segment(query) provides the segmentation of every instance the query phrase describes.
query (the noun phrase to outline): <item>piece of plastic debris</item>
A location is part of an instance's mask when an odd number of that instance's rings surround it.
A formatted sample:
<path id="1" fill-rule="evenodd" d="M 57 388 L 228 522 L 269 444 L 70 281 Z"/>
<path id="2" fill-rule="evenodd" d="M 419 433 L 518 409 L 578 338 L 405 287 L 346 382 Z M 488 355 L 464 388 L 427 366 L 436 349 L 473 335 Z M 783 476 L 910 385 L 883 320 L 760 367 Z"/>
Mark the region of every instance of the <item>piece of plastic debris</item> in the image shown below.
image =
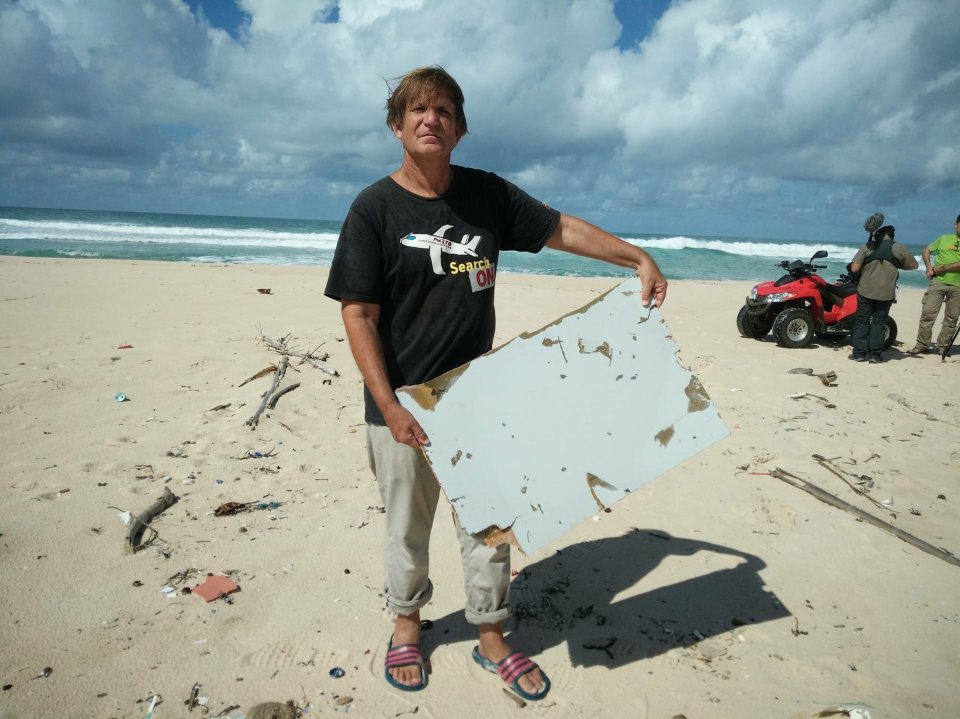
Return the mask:
<path id="1" fill-rule="evenodd" d="M 333 678 L 342 678 L 346 673 L 344 669 L 340 667 L 334 667 L 329 671 L 329 675 Z"/>
<path id="2" fill-rule="evenodd" d="M 199 596 L 207 602 L 215 600 L 228 595 L 239 590 L 238 583 L 223 575 L 209 575 L 203 583 L 193 587 L 192 592 L 194 595 Z"/>
<path id="3" fill-rule="evenodd" d="M 177 596 L 177 590 L 173 587 L 169 585 L 162 587 L 160 591 L 166 595 L 168 599 Z"/>
<path id="4" fill-rule="evenodd" d="M 144 719 L 153 719 L 153 714 L 159 695 L 154 694 L 152 698 L 151 703 L 146 714 L 145 713 Z"/>
<path id="5" fill-rule="evenodd" d="M 115 401 L 119 402 L 123 402 L 128 401 L 128 399 L 124 392 L 118 392 L 115 396 Z"/>
<path id="6" fill-rule="evenodd" d="M 129 349 L 133 348 L 133 344 L 123 344 L 119 346 L 118 345 L 117 349 Z"/>
<path id="7" fill-rule="evenodd" d="M 124 525 L 129 525 L 132 517 L 131 513 L 129 511 L 126 511 L 118 513 L 118 517 Z"/>
<path id="8" fill-rule="evenodd" d="M 818 712 L 812 715 L 813 719 L 831 717 L 849 717 L 849 719 L 871 719 L 870 709 L 867 705 L 856 703 L 845 703 L 832 706 Z"/>

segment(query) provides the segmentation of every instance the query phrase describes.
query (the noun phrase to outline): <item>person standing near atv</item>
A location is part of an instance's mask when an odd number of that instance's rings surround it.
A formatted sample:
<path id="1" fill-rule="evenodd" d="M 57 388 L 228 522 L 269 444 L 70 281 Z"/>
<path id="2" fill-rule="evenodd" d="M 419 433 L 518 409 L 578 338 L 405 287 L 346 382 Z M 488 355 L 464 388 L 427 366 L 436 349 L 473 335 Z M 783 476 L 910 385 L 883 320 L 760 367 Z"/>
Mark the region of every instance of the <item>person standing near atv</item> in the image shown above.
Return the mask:
<path id="1" fill-rule="evenodd" d="M 938 337 L 936 350 L 941 350 L 952 341 L 960 313 L 960 214 L 956 218 L 955 234 L 944 234 L 922 250 L 922 256 L 930 284 L 923 297 L 916 345 L 907 354 L 918 354 L 931 351 L 930 346 L 933 326 L 939 313 L 941 305 L 945 306 L 943 320 Z M 936 253 L 931 262 L 931 253 Z"/>
<path id="2" fill-rule="evenodd" d="M 900 269 L 915 270 L 920 266 L 906 246 L 895 242 L 895 227 L 887 225 L 876 230 L 865 245 L 858 250 L 850 265 L 851 273 L 861 273 L 858 285 L 858 300 L 852 333 L 853 351 L 849 359 L 874 363 L 883 362 L 882 352 L 884 344 L 887 316 L 895 297 L 896 284 Z"/>

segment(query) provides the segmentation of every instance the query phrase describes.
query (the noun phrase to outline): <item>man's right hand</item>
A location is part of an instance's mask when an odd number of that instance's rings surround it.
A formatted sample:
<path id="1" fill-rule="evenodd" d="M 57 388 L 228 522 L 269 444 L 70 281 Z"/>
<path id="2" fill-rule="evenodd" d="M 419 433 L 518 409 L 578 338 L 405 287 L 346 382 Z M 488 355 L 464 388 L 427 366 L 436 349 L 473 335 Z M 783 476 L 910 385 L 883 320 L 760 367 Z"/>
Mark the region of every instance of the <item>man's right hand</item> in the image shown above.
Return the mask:
<path id="1" fill-rule="evenodd" d="M 396 442 L 409 446 L 414 449 L 418 449 L 423 445 L 429 444 L 429 439 L 423 429 L 410 412 L 399 403 L 383 412 L 385 420 Z"/>

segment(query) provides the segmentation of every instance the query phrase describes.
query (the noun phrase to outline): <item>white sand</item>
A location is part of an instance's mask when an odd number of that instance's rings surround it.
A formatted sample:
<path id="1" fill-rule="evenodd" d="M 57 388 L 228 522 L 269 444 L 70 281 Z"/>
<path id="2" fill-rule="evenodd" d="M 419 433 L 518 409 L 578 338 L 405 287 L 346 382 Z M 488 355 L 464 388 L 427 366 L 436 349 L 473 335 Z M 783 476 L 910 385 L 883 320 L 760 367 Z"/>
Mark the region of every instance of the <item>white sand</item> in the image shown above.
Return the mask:
<path id="1" fill-rule="evenodd" d="M 449 511 L 441 507 L 433 545 L 434 600 L 422 613 L 435 623 L 423 638 L 432 666 L 429 688 L 419 693 L 400 693 L 383 682 L 382 663 L 389 627 L 380 605 L 381 502 L 364 459 L 361 382 L 344 337 L 337 304 L 323 297 L 324 269 L 22 259 L 0 257 L 0 539 L 2 628 L 0 638 L 0 717 L 142 717 L 157 692 L 156 718 L 192 716 L 183 703 L 198 682 L 213 715 L 241 716 L 258 702 L 293 700 L 311 716 L 397 717 L 513 716 L 518 708 L 470 658 L 474 632 L 462 620 L 462 582 Z M 548 699 L 523 711 L 553 717 L 801 718 L 840 703 L 864 703 L 878 717 L 959 717 L 960 569 L 765 473 L 778 466 L 934 545 L 960 554 L 960 406 L 957 356 L 949 360 L 891 352 L 892 361 L 876 366 L 849 362 L 846 343 L 793 351 L 739 337 L 733 323 L 748 283 L 673 282 L 664 311 L 685 363 L 700 377 L 733 434 L 535 556 L 514 556 L 519 576 L 513 600 L 521 616 L 513 641 L 539 661 L 554 683 Z M 498 343 L 583 305 L 616 281 L 500 275 Z M 260 331 L 308 351 L 319 346 L 342 375 L 333 379 L 305 365 L 287 379 L 302 382 L 251 430 L 246 424 L 270 378 L 237 386 L 277 357 L 256 341 Z M 161 539 L 135 555 L 124 553 L 119 509 L 141 513 L 166 486 L 181 498 L 154 523 Z M 242 587 L 230 603 L 160 593 L 170 577 L 190 568 L 201 574 L 231 572 Z M 881 511 L 811 459 L 814 452 L 874 481 L 870 497 L 891 503 Z M 894 309 L 904 350 L 913 345 L 921 292 L 907 289 Z M 225 502 L 277 501 L 280 508 L 217 518 L 212 510 Z M 837 387 L 787 371 L 797 366 L 838 373 Z M 236 459 L 251 450 L 273 449 L 272 459 Z M 327 675 L 337 665 L 347 672 L 340 680 Z"/>

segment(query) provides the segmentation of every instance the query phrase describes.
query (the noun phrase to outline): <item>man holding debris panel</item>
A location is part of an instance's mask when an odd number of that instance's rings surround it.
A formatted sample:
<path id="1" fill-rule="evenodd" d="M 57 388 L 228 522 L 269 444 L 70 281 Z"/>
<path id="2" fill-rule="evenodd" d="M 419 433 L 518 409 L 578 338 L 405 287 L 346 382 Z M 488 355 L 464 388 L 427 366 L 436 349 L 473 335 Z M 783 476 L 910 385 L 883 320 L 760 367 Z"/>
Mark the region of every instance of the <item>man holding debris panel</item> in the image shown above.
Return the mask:
<path id="1" fill-rule="evenodd" d="M 462 91 L 456 81 L 439 66 L 413 69 L 391 88 L 386 106 L 388 127 L 400 141 L 404 152 L 399 169 L 359 193 L 342 226 L 325 294 L 341 303 L 344 326 L 364 383 L 368 455 L 386 507 L 385 597 L 395 621 L 385 657 L 385 679 L 396 688 L 413 691 L 425 688 L 428 677 L 419 648 L 420 610 L 432 597 L 428 560 L 429 539 L 439 494 L 438 484 L 419 448 L 429 441 L 422 427 L 399 403 L 393 391 L 400 386 L 422 383 L 468 362 L 491 349 L 495 330 L 494 291 L 499 251 L 539 252 L 544 246 L 632 268 L 642 282 L 644 303 L 663 304 L 668 284 L 648 253 L 578 218 L 556 212 L 495 174 L 451 164 L 451 154 L 467 130 Z M 492 548 L 457 526 L 466 588 L 466 620 L 478 627 L 479 641 L 472 658 L 485 669 L 498 673 L 511 689 L 526 700 L 541 700 L 551 687 L 545 673 L 524 654 L 512 650 L 503 638 L 503 623 L 509 616 L 510 546 Z"/>

